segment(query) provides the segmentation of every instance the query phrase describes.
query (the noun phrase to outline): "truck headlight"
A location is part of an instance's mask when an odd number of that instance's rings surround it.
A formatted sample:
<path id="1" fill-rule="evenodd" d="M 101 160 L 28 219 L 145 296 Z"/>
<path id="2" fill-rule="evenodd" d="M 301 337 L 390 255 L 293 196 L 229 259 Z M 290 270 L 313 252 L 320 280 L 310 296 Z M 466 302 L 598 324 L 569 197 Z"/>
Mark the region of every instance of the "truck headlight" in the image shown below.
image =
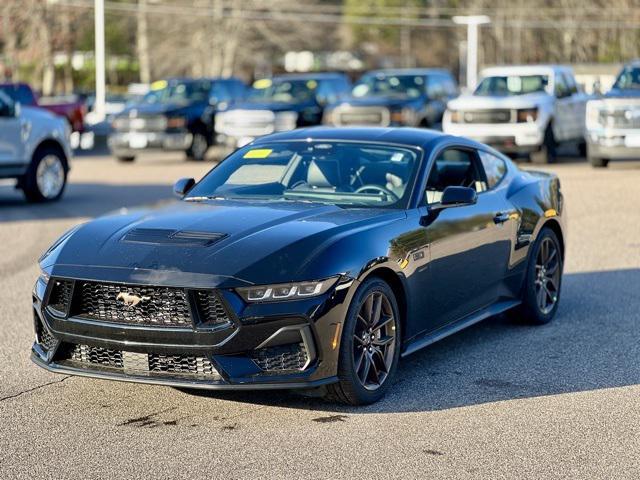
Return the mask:
<path id="1" fill-rule="evenodd" d="M 187 122 L 185 117 L 168 117 L 166 123 L 166 128 L 170 129 L 174 129 L 181 128 L 185 127 Z"/>
<path id="2" fill-rule="evenodd" d="M 451 123 L 461 123 L 461 112 L 457 110 L 449 110 L 447 111 Z"/>
<path id="3" fill-rule="evenodd" d="M 414 125 L 416 118 L 416 112 L 412 108 L 407 107 L 396 111 L 392 111 L 390 115 L 390 120 L 393 122 L 400 123 L 406 125 Z"/>
<path id="4" fill-rule="evenodd" d="M 517 109 L 517 123 L 524 123 L 526 122 L 533 123 L 537 120 L 538 116 L 538 108 L 530 108 L 526 109 Z"/>
<path id="5" fill-rule="evenodd" d="M 248 303 L 263 302 L 270 302 L 288 300 L 293 300 L 317 296 L 325 293 L 337 282 L 339 277 L 337 276 L 322 280 L 258 286 L 248 287 L 243 287 L 236 289 L 237 293 Z"/>

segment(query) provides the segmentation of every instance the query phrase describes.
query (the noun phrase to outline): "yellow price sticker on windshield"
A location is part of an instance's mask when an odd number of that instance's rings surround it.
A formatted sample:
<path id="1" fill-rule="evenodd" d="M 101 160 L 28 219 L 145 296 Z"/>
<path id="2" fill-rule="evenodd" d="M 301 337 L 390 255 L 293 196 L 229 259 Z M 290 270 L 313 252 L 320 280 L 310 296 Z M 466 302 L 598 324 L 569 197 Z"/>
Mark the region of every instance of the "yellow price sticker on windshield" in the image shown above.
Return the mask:
<path id="1" fill-rule="evenodd" d="M 271 86 L 272 84 L 272 80 L 270 79 L 259 79 L 254 82 L 252 86 L 256 89 L 265 89 Z"/>
<path id="2" fill-rule="evenodd" d="M 313 90 L 314 89 L 317 87 L 317 82 L 314 80 L 310 80 L 306 82 L 306 84 L 308 88 Z"/>
<path id="3" fill-rule="evenodd" d="M 157 90 L 161 90 L 167 87 L 167 85 L 168 85 L 166 80 L 158 80 L 160 81 L 156 81 L 151 84 L 150 89 L 154 91 Z"/>
<path id="4" fill-rule="evenodd" d="M 262 159 L 266 158 L 272 153 L 272 149 L 254 149 L 249 151 L 244 154 L 243 158 L 250 159 Z"/>

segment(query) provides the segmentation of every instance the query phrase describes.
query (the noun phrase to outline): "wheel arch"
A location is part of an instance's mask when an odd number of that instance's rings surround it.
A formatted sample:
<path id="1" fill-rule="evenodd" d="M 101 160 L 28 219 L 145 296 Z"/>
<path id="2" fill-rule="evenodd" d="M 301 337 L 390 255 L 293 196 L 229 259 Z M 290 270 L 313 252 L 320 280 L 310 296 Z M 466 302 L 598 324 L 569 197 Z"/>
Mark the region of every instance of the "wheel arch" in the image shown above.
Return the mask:
<path id="1" fill-rule="evenodd" d="M 542 224 L 541 229 L 548 228 L 552 230 L 556 235 L 560 244 L 562 258 L 564 261 L 565 255 L 565 241 L 563 232 L 559 222 L 556 219 L 552 218 Z"/>
<path id="2" fill-rule="evenodd" d="M 65 151 L 62 145 L 57 140 L 50 138 L 46 138 L 39 143 L 33 151 L 31 158 L 31 163 L 36 156 L 36 155 L 46 149 L 52 149 L 56 151 L 61 155 L 66 172 L 69 170 L 69 160 Z"/>

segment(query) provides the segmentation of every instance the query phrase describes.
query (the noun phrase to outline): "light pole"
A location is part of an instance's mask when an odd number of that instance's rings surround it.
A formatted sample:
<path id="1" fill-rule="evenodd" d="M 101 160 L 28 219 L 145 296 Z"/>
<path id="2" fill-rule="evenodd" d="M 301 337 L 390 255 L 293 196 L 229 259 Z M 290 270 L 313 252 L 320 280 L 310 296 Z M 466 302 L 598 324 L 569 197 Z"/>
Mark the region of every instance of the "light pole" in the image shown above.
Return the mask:
<path id="1" fill-rule="evenodd" d="M 94 8 L 95 32 L 95 71 L 96 85 L 95 104 L 94 111 L 98 121 L 102 121 L 105 117 L 105 99 L 106 95 L 105 76 L 105 53 L 104 10 L 104 0 L 95 0 Z"/>
<path id="2" fill-rule="evenodd" d="M 478 51 L 478 25 L 490 23 L 490 18 L 485 15 L 472 15 L 470 16 L 456 16 L 452 17 L 454 24 L 467 25 L 466 73 L 467 87 L 469 90 L 473 90 L 477 83 Z"/>

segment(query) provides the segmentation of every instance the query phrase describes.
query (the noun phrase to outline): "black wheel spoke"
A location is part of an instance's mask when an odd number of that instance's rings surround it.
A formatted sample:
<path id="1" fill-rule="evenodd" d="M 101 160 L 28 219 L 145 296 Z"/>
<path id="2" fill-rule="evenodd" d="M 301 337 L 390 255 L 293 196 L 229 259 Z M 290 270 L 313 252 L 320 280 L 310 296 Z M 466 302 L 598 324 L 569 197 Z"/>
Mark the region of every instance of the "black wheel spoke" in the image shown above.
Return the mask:
<path id="1" fill-rule="evenodd" d="M 358 335 L 354 335 L 354 338 L 355 342 L 362 346 L 364 346 L 365 345 L 365 341 Z"/>
<path id="2" fill-rule="evenodd" d="M 361 371 L 358 375 L 362 383 L 362 384 L 366 386 L 369 374 L 371 367 L 371 358 L 367 350 L 363 350 L 363 359 Z"/>
<path id="3" fill-rule="evenodd" d="M 379 295 L 374 296 L 372 313 L 371 320 L 371 326 L 373 327 L 378 324 L 381 316 L 382 310 L 382 294 L 377 294 Z"/>

